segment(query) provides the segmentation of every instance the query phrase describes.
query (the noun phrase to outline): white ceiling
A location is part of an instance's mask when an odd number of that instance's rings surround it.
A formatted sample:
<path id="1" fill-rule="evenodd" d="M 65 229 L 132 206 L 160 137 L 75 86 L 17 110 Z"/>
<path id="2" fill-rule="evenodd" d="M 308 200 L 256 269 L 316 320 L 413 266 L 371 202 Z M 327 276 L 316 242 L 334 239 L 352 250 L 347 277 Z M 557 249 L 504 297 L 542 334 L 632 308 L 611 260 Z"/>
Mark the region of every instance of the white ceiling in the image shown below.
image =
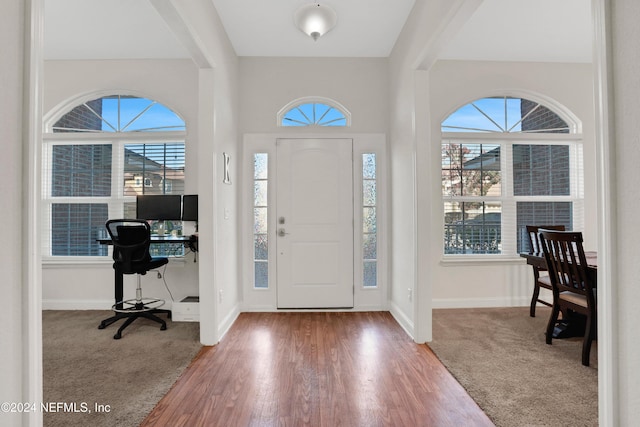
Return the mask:
<path id="1" fill-rule="evenodd" d="M 321 3 L 334 9 L 338 17 L 337 26 L 315 42 L 295 27 L 293 20 L 294 11 L 302 5 L 310 3 L 310 0 L 271 0 L 267 1 L 245 0 L 212 0 L 219 14 L 238 56 L 311 56 L 360 57 L 388 57 L 415 1 L 413 0 L 330 0 Z"/>
<path id="2" fill-rule="evenodd" d="M 337 11 L 338 26 L 315 42 L 295 28 L 292 17 L 295 9 L 309 0 L 211 0 L 216 7 L 234 48 L 239 56 L 383 57 L 389 55 L 415 0 L 335 0 L 325 3 Z M 440 58 L 453 59 L 583 62 L 591 62 L 591 17 L 589 0 L 484 0 L 473 16 L 444 49 Z M 187 58 L 189 54 L 172 33 L 156 9 L 146 0 L 45 0 L 45 59 L 86 59 Z"/>

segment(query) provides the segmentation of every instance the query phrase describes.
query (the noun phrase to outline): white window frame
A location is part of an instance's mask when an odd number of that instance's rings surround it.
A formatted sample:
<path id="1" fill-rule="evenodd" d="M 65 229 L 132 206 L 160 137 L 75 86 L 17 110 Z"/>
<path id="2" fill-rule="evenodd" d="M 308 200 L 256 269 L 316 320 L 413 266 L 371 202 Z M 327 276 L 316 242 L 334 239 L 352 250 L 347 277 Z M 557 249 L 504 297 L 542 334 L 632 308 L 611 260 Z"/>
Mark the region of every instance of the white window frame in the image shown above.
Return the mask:
<path id="1" fill-rule="evenodd" d="M 177 132 L 103 133 L 82 134 L 76 133 L 53 133 L 43 134 L 43 169 L 45 173 L 51 169 L 52 155 L 52 146 L 57 145 L 75 145 L 84 144 L 91 145 L 106 144 L 112 146 L 112 168 L 111 187 L 112 191 L 110 197 L 52 197 L 50 175 L 41 177 L 43 181 L 42 194 L 42 235 L 43 249 L 42 254 L 43 262 L 50 263 L 92 263 L 109 260 L 111 255 L 99 256 L 52 256 L 51 251 L 51 213 L 52 205 L 56 203 L 108 203 L 108 218 L 123 217 L 125 203 L 135 203 L 136 196 L 124 196 L 124 151 L 125 145 L 133 143 L 158 144 L 166 143 L 185 144 L 186 132 L 182 131 Z"/>
<path id="2" fill-rule="evenodd" d="M 517 202 L 571 202 L 573 206 L 573 230 L 578 231 L 584 230 L 584 175 L 582 134 L 542 134 L 488 133 L 447 132 L 442 134 L 440 146 L 448 141 L 453 141 L 467 143 L 488 143 L 501 144 L 501 180 L 502 194 L 498 196 L 487 197 L 479 196 L 448 196 L 442 195 L 441 210 L 442 225 L 441 230 L 441 248 L 443 261 L 498 260 L 517 259 L 517 217 L 516 206 Z M 444 247 L 445 230 L 444 221 L 444 203 L 450 200 L 479 202 L 486 201 L 496 201 L 501 202 L 502 208 L 501 236 L 502 250 L 500 254 L 444 254 Z M 570 155 L 570 196 L 514 196 L 513 191 L 512 146 L 517 144 L 532 145 L 563 145 L 569 147 Z"/>

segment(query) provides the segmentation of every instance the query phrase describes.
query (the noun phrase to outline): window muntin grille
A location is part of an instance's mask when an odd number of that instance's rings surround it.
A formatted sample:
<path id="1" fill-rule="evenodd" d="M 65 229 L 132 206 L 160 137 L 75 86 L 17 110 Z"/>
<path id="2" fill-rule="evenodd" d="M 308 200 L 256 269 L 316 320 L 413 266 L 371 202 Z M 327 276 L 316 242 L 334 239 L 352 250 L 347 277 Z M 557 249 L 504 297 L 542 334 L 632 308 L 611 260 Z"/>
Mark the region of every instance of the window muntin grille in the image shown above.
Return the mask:
<path id="1" fill-rule="evenodd" d="M 458 109 L 443 121 L 441 127 L 442 132 L 478 132 L 501 133 L 570 133 L 570 128 L 566 121 L 547 107 L 537 102 L 521 98 L 503 96 L 483 98 L 472 102 Z"/>
<path id="2" fill-rule="evenodd" d="M 103 97 L 82 103 L 60 118 L 52 127 L 53 132 L 77 132 L 90 133 L 113 132 L 146 132 L 185 131 L 185 123 L 177 114 L 167 107 L 150 99 L 121 95 Z"/>
<path id="3" fill-rule="evenodd" d="M 300 127 L 317 125 L 315 126 L 343 127 L 348 125 L 346 115 L 337 108 L 320 102 L 311 102 L 298 105 L 292 108 L 283 115 L 281 125 L 286 127 L 295 126 Z"/>
<path id="4" fill-rule="evenodd" d="M 501 162 L 500 158 L 501 148 L 499 144 L 493 143 L 467 143 L 450 141 L 442 146 L 442 183 L 443 195 L 454 196 L 472 196 L 501 195 Z"/>

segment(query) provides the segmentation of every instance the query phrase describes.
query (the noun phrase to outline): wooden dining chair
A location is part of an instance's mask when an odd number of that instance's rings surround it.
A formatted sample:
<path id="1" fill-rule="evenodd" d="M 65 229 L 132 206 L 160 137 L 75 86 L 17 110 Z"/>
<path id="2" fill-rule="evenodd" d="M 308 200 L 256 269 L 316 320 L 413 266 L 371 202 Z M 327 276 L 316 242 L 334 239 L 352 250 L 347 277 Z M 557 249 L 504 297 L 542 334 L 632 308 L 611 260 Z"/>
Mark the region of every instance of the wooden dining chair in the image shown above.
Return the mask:
<path id="1" fill-rule="evenodd" d="M 591 345 L 596 335 L 597 313 L 596 296 L 595 292 L 596 286 L 595 277 L 589 274 L 583 246 L 583 237 L 581 232 L 568 232 L 541 230 L 539 234 L 551 281 L 554 299 L 551 314 L 546 333 L 546 344 L 552 344 L 552 335 L 561 310 L 565 310 L 580 313 L 586 316 L 585 328 L 582 351 L 582 364 L 589 367 Z"/>
<path id="2" fill-rule="evenodd" d="M 545 288 L 552 292 L 552 286 L 547 274 L 547 269 L 543 267 L 533 265 L 534 284 L 530 307 L 530 316 L 535 317 L 536 306 L 538 302 L 547 306 L 551 307 L 553 303 L 540 298 L 540 287 Z M 529 240 L 530 253 L 543 253 L 539 236 L 539 229 L 545 229 L 559 231 L 564 231 L 565 229 L 564 225 L 530 225 L 526 226 L 527 236 Z"/>

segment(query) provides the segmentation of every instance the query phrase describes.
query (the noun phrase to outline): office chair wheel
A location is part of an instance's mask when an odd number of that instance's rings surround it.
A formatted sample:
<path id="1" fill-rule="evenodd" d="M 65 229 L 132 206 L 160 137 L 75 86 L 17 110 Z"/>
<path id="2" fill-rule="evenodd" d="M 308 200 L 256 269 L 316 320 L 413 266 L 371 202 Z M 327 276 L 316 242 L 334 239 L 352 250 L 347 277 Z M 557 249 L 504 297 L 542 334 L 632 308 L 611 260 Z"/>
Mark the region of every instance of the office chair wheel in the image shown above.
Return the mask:
<path id="1" fill-rule="evenodd" d="M 166 324 L 163 324 L 160 329 L 160 330 L 164 330 L 163 331 L 167 329 L 167 328 Z"/>
<path id="2" fill-rule="evenodd" d="M 115 334 L 113 338 L 116 339 L 121 339 L 122 336 L 120 332 L 119 332 Z"/>

